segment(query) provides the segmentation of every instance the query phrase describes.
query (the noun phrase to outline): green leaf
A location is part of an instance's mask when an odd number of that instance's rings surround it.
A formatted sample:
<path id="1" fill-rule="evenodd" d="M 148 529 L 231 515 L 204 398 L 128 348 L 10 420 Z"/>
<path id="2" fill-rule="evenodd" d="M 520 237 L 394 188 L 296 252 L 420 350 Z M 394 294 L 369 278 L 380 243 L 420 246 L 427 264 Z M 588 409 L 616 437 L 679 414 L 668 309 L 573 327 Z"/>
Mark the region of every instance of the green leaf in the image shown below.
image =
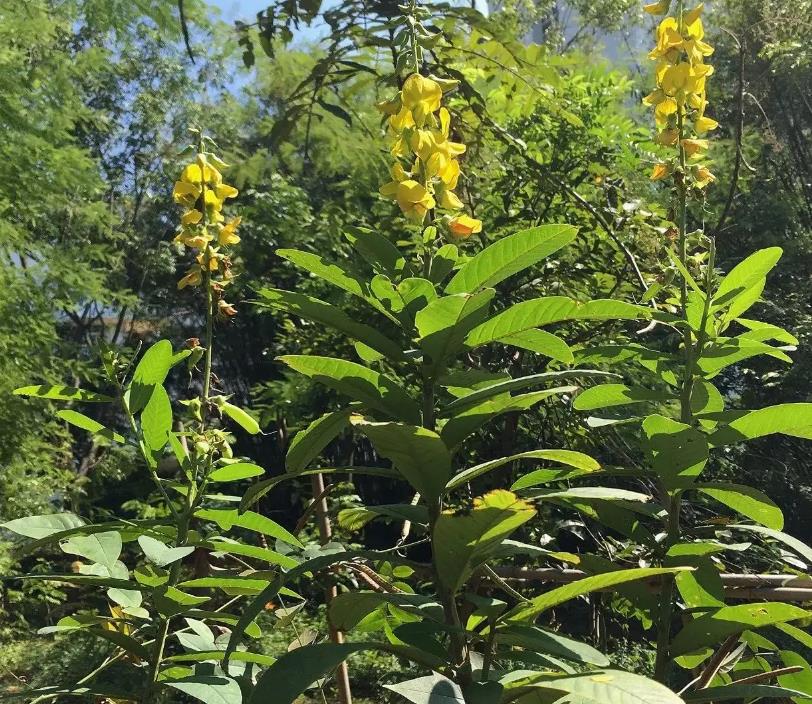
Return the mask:
<path id="1" fill-rule="evenodd" d="M 248 699 L 246 704 L 292 704 L 307 688 L 333 670 L 350 655 L 361 650 L 368 649 L 368 645 L 361 643 L 346 643 L 342 644 L 320 643 L 299 648 L 284 654 L 261 675 Z"/>
<path id="2" fill-rule="evenodd" d="M 165 657 L 164 660 L 170 662 L 189 662 L 212 661 L 222 661 L 225 655 L 224 650 L 210 650 L 204 651 L 191 652 Z M 231 657 L 231 661 L 255 663 L 264 666 L 268 666 L 274 663 L 277 658 L 263 654 L 245 651 L 236 651 Z"/>
<path id="3" fill-rule="evenodd" d="M 293 369 L 329 387 L 393 418 L 417 425 L 420 421 L 420 412 L 417 404 L 400 385 L 388 377 L 355 363 L 335 358 L 315 356 L 288 355 L 278 358 Z"/>
<path id="4" fill-rule="evenodd" d="M 156 464 L 163 449 L 168 442 L 172 427 L 172 411 L 170 399 L 165 389 L 161 386 L 155 386 L 141 414 L 141 428 L 145 444 Z"/>
<path id="5" fill-rule="evenodd" d="M 673 639 L 670 652 L 673 657 L 689 653 L 707 646 L 715 645 L 731 635 L 745 630 L 759 628 L 809 617 L 812 613 L 793 605 L 777 602 L 731 605 L 702 615 L 685 625 Z"/>
<path id="6" fill-rule="evenodd" d="M 379 455 L 390 460 L 394 466 L 418 492 L 429 500 L 435 499 L 441 495 L 451 474 L 451 454 L 442 439 L 434 432 L 421 427 L 396 423 L 373 423 L 362 420 L 352 423 L 370 439 Z"/>
<path id="7" fill-rule="evenodd" d="M 222 676 L 197 674 L 193 676 L 175 680 L 163 680 L 162 685 L 178 690 L 191 697 L 207 704 L 242 704 L 242 693 L 239 685 L 235 680 Z"/>
<path id="8" fill-rule="evenodd" d="M 302 268 L 309 273 L 315 275 L 345 291 L 366 300 L 365 286 L 360 279 L 349 274 L 336 264 L 332 262 L 328 262 L 321 256 L 317 254 L 293 249 L 279 249 L 275 251 L 278 256 L 291 262 Z"/>
<path id="9" fill-rule="evenodd" d="M 622 384 L 603 384 L 586 389 L 573 400 L 573 408 L 580 411 L 584 411 L 643 402 L 664 402 L 676 398 L 674 394 L 662 391 L 654 390 L 643 387 L 632 387 Z"/>
<path id="10" fill-rule="evenodd" d="M 372 467 L 362 467 L 323 467 L 305 470 L 299 472 L 295 474 L 289 473 L 278 475 L 253 485 L 245 492 L 239 508 L 240 512 L 245 511 L 279 484 L 301 476 L 310 476 L 316 474 L 332 475 L 341 474 L 353 475 L 358 474 L 376 476 L 394 480 L 403 479 L 398 471 L 392 468 Z"/>
<path id="11" fill-rule="evenodd" d="M 635 569 L 620 570 L 604 573 L 584 578 L 572 583 L 561 586 L 536 597 L 526 604 L 519 605 L 506 614 L 506 619 L 511 622 L 533 621 L 543 612 L 577 597 L 596 591 L 639 580 L 645 580 L 681 572 L 682 568 L 633 568 Z"/>
<path id="12" fill-rule="evenodd" d="M 737 297 L 748 290 L 766 276 L 775 266 L 783 254 L 783 250 L 778 247 L 770 247 L 753 253 L 733 268 L 730 272 L 721 282 L 713 297 L 713 307 L 719 307 L 732 302 Z"/>
<path id="13" fill-rule="evenodd" d="M 494 289 L 486 289 L 476 294 L 460 294 L 441 297 L 433 300 L 416 314 L 415 322 L 419 337 L 418 344 L 431 362 L 431 374 L 438 375 L 451 357 L 459 353 L 463 347 L 463 340 L 470 330 L 486 318 L 489 310 L 489 305 L 495 294 Z"/>
<path id="14" fill-rule="evenodd" d="M 146 406 L 156 388 L 162 386 L 172 366 L 173 358 L 173 351 L 171 343 L 167 340 L 160 340 L 151 346 L 144 354 L 135 369 L 129 389 L 129 409 L 131 413 L 136 414 Z"/>
<path id="15" fill-rule="evenodd" d="M 646 418 L 641 425 L 647 439 L 647 448 L 653 460 L 653 469 L 662 480 L 666 489 L 675 489 L 687 486 L 701 474 L 709 458 L 708 440 L 703 433 L 687 425 L 656 414 Z"/>
<path id="16" fill-rule="evenodd" d="M 762 526 L 741 524 L 739 525 L 731 525 L 729 528 L 752 532 L 774 539 L 784 544 L 803 558 L 808 562 L 812 564 L 812 547 L 798 539 L 785 533 Z"/>
<path id="17" fill-rule="evenodd" d="M 110 531 L 86 536 L 76 535 L 59 544 L 62 551 L 69 554 L 78 555 L 96 563 L 103 565 L 112 570 L 121 553 L 122 543 L 121 535 L 114 531 Z"/>
<path id="18" fill-rule="evenodd" d="M 524 331 L 567 320 L 633 320 L 650 317 L 650 309 L 625 302 L 607 299 L 601 299 L 580 303 L 572 299 L 560 296 L 535 299 L 518 303 L 474 328 L 465 338 L 465 345 L 470 348 L 474 348 L 497 341 Z"/>
<path id="19" fill-rule="evenodd" d="M 710 343 L 704 348 L 703 353 L 696 365 L 705 377 L 711 378 L 717 375 L 726 368 L 741 361 L 760 355 L 767 355 L 789 364 L 793 363 L 792 359 L 782 351 L 759 341 L 745 338 L 717 338 L 715 342 Z"/>
<path id="20" fill-rule="evenodd" d="M 352 339 L 362 342 L 392 360 L 401 361 L 405 358 L 400 346 L 374 328 L 351 317 L 339 308 L 316 298 L 299 293 L 269 288 L 259 290 L 262 304 L 293 314 L 310 321 L 336 329 Z"/>
<path id="21" fill-rule="evenodd" d="M 776 433 L 780 433 L 794 437 L 812 440 L 812 403 L 790 403 L 772 406 L 762 409 L 748 412 L 712 434 L 709 439 L 710 444 L 715 447 L 719 447 L 757 438 Z"/>
<path id="22" fill-rule="evenodd" d="M 338 522 L 341 527 L 351 532 L 360 530 L 372 520 L 377 517 L 384 517 L 403 522 L 408 521 L 414 524 L 425 526 L 429 522 L 427 509 L 424 505 L 402 504 L 389 504 L 358 507 L 343 509 L 338 513 Z"/>
<path id="23" fill-rule="evenodd" d="M 544 330 L 536 329 L 529 329 L 500 339 L 498 342 L 530 351 L 567 364 L 574 363 L 574 355 L 568 344 L 561 338 Z"/>
<path id="24" fill-rule="evenodd" d="M 84 521 L 72 513 L 59 513 L 25 517 L 13 520 L 0 524 L 0 526 L 16 534 L 35 539 L 41 539 L 68 530 L 79 528 L 85 525 Z"/>
<path id="25" fill-rule="evenodd" d="M 320 455 L 324 448 L 342 432 L 349 424 L 349 419 L 352 409 L 345 409 L 324 415 L 310 423 L 307 427 L 296 434 L 291 443 L 285 459 L 287 472 L 296 474 L 306 469 L 308 465 Z"/>
<path id="26" fill-rule="evenodd" d="M 603 371 L 587 369 L 576 369 L 564 371 L 547 372 L 503 380 L 497 380 L 493 383 L 479 388 L 473 392 L 455 400 L 440 410 L 440 416 L 444 417 L 454 415 L 479 404 L 480 402 L 505 393 L 524 389 L 550 382 L 557 382 L 569 379 L 580 378 L 610 377 L 615 375 Z"/>
<path id="27" fill-rule="evenodd" d="M 219 482 L 231 482 L 261 475 L 265 473 L 264 469 L 258 465 L 247 462 L 236 462 L 214 469 L 209 475 L 210 481 Z"/>
<path id="28" fill-rule="evenodd" d="M 447 294 L 466 293 L 473 293 L 484 288 L 492 287 L 511 276 L 533 265 L 574 241 L 578 229 L 569 225 L 543 225 L 501 238 L 481 251 L 459 269 L 446 288 Z"/>
<path id="29" fill-rule="evenodd" d="M 356 227 L 344 234 L 346 238 L 377 273 L 385 274 L 391 278 L 396 278 L 402 274 L 406 266 L 404 256 L 397 247 L 385 237 L 368 229 Z"/>
<path id="30" fill-rule="evenodd" d="M 247 545 L 234 541 L 221 540 L 209 540 L 204 545 L 215 552 L 245 556 L 251 558 L 278 565 L 285 569 L 289 569 L 298 565 L 299 563 L 296 559 L 272 550 L 252 545 Z"/>
<path id="31" fill-rule="evenodd" d="M 802 694 L 799 702 L 809 702 L 812 697 L 812 669 L 806 659 L 796 652 L 785 650 L 780 650 L 779 654 L 785 667 L 798 667 L 802 668 L 800 671 L 779 675 L 777 679 L 781 687 L 791 689 Z"/>
<path id="32" fill-rule="evenodd" d="M 695 485 L 698 490 L 720 502 L 737 512 L 771 529 L 779 531 L 783 528 L 784 518 L 781 509 L 766 495 L 762 492 L 749 486 L 729 483 L 703 483 Z"/>
<path id="33" fill-rule="evenodd" d="M 466 513 L 442 513 L 435 523 L 433 542 L 435 549 L 433 559 L 438 577 L 448 590 L 455 592 L 459 589 L 475 567 L 482 563 L 513 531 L 536 515 L 535 509 L 512 493 L 504 490 L 495 490 L 476 500 L 472 510 Z"/>
<path id="34" fill-rule="evenodd" d="M 266 588 L 269 584 L 269 580 L 248 576 L 230 574 L 230 576 L 220 576 L 204 577 L 192 579 L 181 582 L 178 586 L 184 588 L 215 588 L 220 589 L 230 594 L 255 594 Z"/>
<path id="35" fill-rule="evenodd" d="M 500 397 L 482 401 L 456 415 L 445 424 L 441 431 L 441 437 L 448 447 L 456 447 L 485 423 L 490 422 L 500 415 L 507 413 L 525 411 L 531 408 L 547 398 L 561 394 L 573 393 L 578 387 L 568 386 L 532 392 L 511 397 L 507 393 Z"/>
<path id="36" fill-rule="evenodd" d="M 601 466 L 597 461 L 583 453 L 567 450 L 550 449 L 548 450 L 538 450 L 521 453 L 486 462 L 467 469 L 454 476 L 447 484 L 446 491 L 450 491 L 469 482 L 486 473 L 512 462 L 525 459 L 547 460 L 567 465 L 588 472 L 600 471 Z"/>
<path id="37" fill-rule="evenodd" d="M 243 409 L 235 405 L 226 402 L 220 407 L 222 412 L 239 425 L 250 434 L 255 435 L 260 433 L 260 427 L 258 422 L 253 416 Z"/>
<path id="38" fill-rule="evenodd" d="M 194 551 L 194 546 L 179 547 L 171 548 L 159 540 L 149 536 L 143 535 L 138 538 L 138 542 L 147 559 L 157 566 L 162 567 L 177 561 L 190 554 Z"/>
<path id="39" fill-rule="evenodd" d="M 100 403 L 112 402 L 114 399 L 109 396 L 88 390 L 67 386 L 42 384 L 23 387 L 18 388 L 13 391 L 14 395 L 34 397 L 55 400 L 74 401 Z"/>
<path id="40" fill-rule="evenodd" d="M 520 647 L 533 652 L 552 655 L 571 661 L 605 667 L 610 664 L 609 658 L 591 646 L 562 635 L 556 632 L 529 625 L 519 624 L 510 624 L 503 627 L 499 627 L 496 632 L 496 641 L 497 645 Z"/>
<path id="41" fill-rule="evenodd" d="M 443 622 L 443 607 L 431 597 L 415 594 L 371 592 L 346 592 L 338 595 L 331 600 L 328 611 L 330 623 L 336 628 L 342 631 L 349 631 L 353 629 L 365 618 L 382 604 L 391 604 L 411 613 L 417 614 L 435 621 Z"/>
<path id="42" fill-rule="evenodd" d="M 200 509 L 194 513 L 196 517 L 214 522 L 223 530 L 228 531 L 235 526 L 276 538 L 295 547 L 303 548 L 302 543 L 292 534 L 276 522 L 266 517 L 251 511 L 239 513 L 237 509 Z"/>
<path id="43" fill-rule="evenodd" d="M 563 676 L 546 673 L 540 673 L 514 683 L 515 687 L 547 690 L 567 695 L 563 697 L 555 697 L 555 701 L 564 701 L 581 704 L 683 704 L 683 700 L 679 696 L 663 685 L 640 675 L 616 670 L 602 670 L 589 672 L 572 676 Z M 552 697 L 539 701 L 554 701 Z"/>
<path id="44" fill-rule="evenodd" d="M 414 679 L 396 684 L 385 684 L 385 688 L 399 695 L 413 704 L 467 704 L 462 692 L 458 685 L 451 680 L 437 673 Z"/>
<path id="45" fill-rule="evenodd" d="M 687 693 L 684 696 L 685 702 L 691 704 L 701 704 L 725 701 L 747 701 L 781 699 L 798 696 L 806 696 L 803 692 L 778 686 L 761 684 L 739 685 L 734 682 L 731 684 L 712 687 Z"/>

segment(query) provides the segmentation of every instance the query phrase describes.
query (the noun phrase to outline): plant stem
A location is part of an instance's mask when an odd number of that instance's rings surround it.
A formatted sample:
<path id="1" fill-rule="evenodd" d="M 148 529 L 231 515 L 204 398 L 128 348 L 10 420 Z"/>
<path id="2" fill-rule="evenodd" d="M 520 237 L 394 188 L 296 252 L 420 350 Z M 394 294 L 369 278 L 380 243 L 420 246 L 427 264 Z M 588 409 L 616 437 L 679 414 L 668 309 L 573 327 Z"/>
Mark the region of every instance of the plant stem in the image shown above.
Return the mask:
<path id="1" fill-rule="evenodd" d="M 660 607 L 657 623 L 657 644 L 655 664 L 655 679 L 663 683 L 668 679 L 671 663 L 670 652 L 671 628 L 674 615 L 675 582 L 673 576 L 667 576 L 660 597 Z M 684 105 L 680 105 L 677 112 L 677 121 L 679 160 L 679 170 L 676 180 L 677 193 L 676 216 L 678 231 L 678 257 L 684 268 L 688 269 L 687 242 L 687 159 L 683 141 L 685 134 L 685 114 Z M 683 276 L 680 281 L 680 303 L 682 311 L 684 364 L 680 402 L 680 421 L 689 426 L 693 419 L 691 404 L 694 376 L 694 349 L 692 332 L 687 320 L 688 296 L 688 282 Z M 670 495 L 667 514 L 666 535 L 663 547 L 664 552 L 679 539 L 681 530 L 680 523 L 682 503 L 682 491 L 676 488 Z M 684 0 L 678 0 L 677 15 L 680 33 L 684 32 Z"/>

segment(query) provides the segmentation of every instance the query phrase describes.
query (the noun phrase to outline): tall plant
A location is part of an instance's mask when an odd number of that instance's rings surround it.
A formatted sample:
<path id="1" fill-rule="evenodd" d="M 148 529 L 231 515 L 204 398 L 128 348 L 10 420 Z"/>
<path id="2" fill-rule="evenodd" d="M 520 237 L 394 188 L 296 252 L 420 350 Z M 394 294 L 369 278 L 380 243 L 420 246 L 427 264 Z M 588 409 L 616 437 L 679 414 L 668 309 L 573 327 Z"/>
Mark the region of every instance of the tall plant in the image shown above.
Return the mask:
<path id="1" fill-rule="evenodd" d="M 169 340 L 160 340 L 147 349 L 135 363 L 113 349 L 104 349 L 102 355 L 109 393 L 63 386 L 30 386 L 16 390 L 16 394 L 60 402 L 67 406 L 55 413 L 59 419 L 93 435 L 96 442 L 136 446 L 157 492 L 156 519 L 114 518 L 103 523 L 89 523 L 72 512 L 33 516 L 4 523 L 3 528 L 30 539 L 20 547 L 24 553 L 57 545 L 72 568 L 56 574 L 29 574 L 25 578 L 54 581 L 72 588 L 92 586 L 105 590 L 86 601 L 99 607 L 64 617 L 41 633 L 81 632 L 108 641 L 113 648 L 107 658 L 76 682 L 17 693 L 33 702 L 70 696 L 98 696 L 153 704 L 179 691 L 206 702 L 241 702 L 241 689 L 250 686 L 255 668 L 272 663 L 274 658 L 241 650 L 233 654 L 228 677 L 220 668 L 229 636 L 228 627 L 239 621 L 233 610 L 242 595 L 256 593 L 266 586 L 273 571 L 297 565 L 295 552 L 303 547 L 298 539 L 274 521 L 253 512 L 238 512 L 231 502 L 236 498 L 220 492 L 234 482 L 262 474 L 263 469 L 249 460 L 233 457 L 230 422 L 253 435 L 260 431 L 254 418 L 219 392 L 212 368 L 215 328 L 237 313 L 224 295 L 234 275 L 229 251 L 240 239 L 236 232 L 240 218 L 224 221 L 225 200 L 237 197 L 237 190 L 222 180 L 224 166 L 211 139 L 195 131 L 197 141 L 184 152 L 194 156 L 174 186 L 174 201 L 184 207 L 175 243 L 192 253 L 191 266 L 178 283 L 179 288 L 194 287 L 202 293 L 204 330 L 201 341 L 193 338 L 177 351 Z M 185 368 L 189 387 L 197 376 L 199 392 L 173 406 L 167 380 L 172 369 Z M 105 417 L 117 418 L 127 429 L 120 432 L 73 408 L 74 404 L 112 405 Z M 106 671 L 114 666 L 119 678 L 134 682 L 132 690 L 111 684 Z M 264 545 L 267 536 L 287 546 L 283 554 Z M 240 629 L 253 639 L 261 634 L 253 621 Z M 259 536 L 260 546 L 247 537 Z"/>
<path id="2" fill-rule="evenodd" d="M 746 537 L 779 545 L 809 562 L 812 549 L 782 532 L 784 520 L 781 509 L 759 490 L 729 481 L 713 481 L 705 475 L 712 450 L 776 433 L 812 440 L 812 403 L 785 404 L 752 411 L 726 409 L 729 401 L 714 383 L 727 369 L 743 360 L 764 354 L 789 364 L 788 352 L 798 343 L 792 333 L 744 315 L 760 300 L 767 276 L 782 256 L 780 247 L 757 251 L 720 278 L 715 269 L 716 242 L 700 230 L 689 230 L 689 203 L 702 200 L 704 191 L 715 179 L 707 163 L 708 133 L 719 125 L 707 115 L 706 84 L 714 69 L 705 61 L 714 51 L 704 40 L 701 4 L 689 10 L 682 0 L 662 0 L 644 7 L 651 15 L 669 15 L 660 21 L 650 58 L 656 61 L 656 89 L 643 101 L 654 109 L 657 131 L 656 142 L 667 148 L 665 157 L 654 166 L 651 180 L 671 183 L 673 223 L 667 257 L 678 272 L 675 285 L 652 291 L 675 316 L 660 315 L 673 346 L 671 352 L 634 345 L 590 349 L 578 356 L 581 362 L 598 363 L 621 359 L 642 367 L 652 385 L 600 384 L 577 396 L 574 408 L 587 411 L 656 401 L 665 411 L 632 419 L 641 422 L 648 467 L 641 473 L 657 486 L 656 524 L 644 532 L 627 519 L 625 528 L 644 538 L 637 555 L 648 563 L 692 568 L 665 579 L 660 595 L 642 607 L 657 627 L 655 677 L 664 683 L 674 679 L 671 672 L 673 662 L 699 673 L 686 687 L 687 697 L 712 699 L 799 695 L 793 689 L 811 675 L 809 668 L 798 653 L 784 650 L 759 632 L 771 626 L 808 647 L 809 636 L 790 623 L 810 617 L 808 610 L 783 602 L 727 604 L 722 575 L 725 553 L 734 555 L 749 546 L 732 541 Z M 731 510 L 736 517 L 716 515 L 719 504 Z M 786 690 L 764 686 L 777 680 Z M 697 693 L 711 686 L 713 695 Z"/>
<path id="3" fill-rule="evenodd" d="M 366 303 L 376 321 L 362 322 L 330 303 L 292 291 L 267 288 L 259 291 L 261 305 L 339 330 L 353 340 L 359 361 L 316 355 L 285 355 L 279 361 L 348 399 L 345 406 L 320 417 L 295 436 L 286 455 L 287 474 L 258 483 L 243 499 L 243 510 L 284 481 L 311 474 L 370 474 L 408 483 L 415 494 L 409 503 L 363 506 L 341 514 L 343 524 L 355 528 L 383 518 L 410 525 L 400 544 L 389 550 L 352 550 L 335 543 L 279 578 L 245 611 L 240 624 L 248 623 L 278 591 L 304 573 L 328 570 L 362 576 L 368 590 L 346 589 L 329 604 L 329 620 L 338 631 L 383 632 L 384 638 L 309 645 L 283 656 L 262 675 L 249 701 L 290 704 L 309 686 L 357 651 L 369 649 L 394 653 L 425 668 L 426 676 L 387 686 L 410 702 L 535 702 L 565 695 L 580 700 L 597 694 L 622 701 L 679 702 L 679 698 L 663 686 L 638 675 L 610 668 L 609 658 L 591 647 L 535 623 L 541 614 L 569 600 L 596 590 L 680 572 L 679 566 L 633 567 L 598 574 L 528 599 L 500 579 L 489 563 L 505 556 L 548 554 L 536 546 L 508 540 L 519 527 L 535 518 L 538 503 L 609 504 L 637 499 L 634 493 L 609 487 L 543 488 L 555 480 L 599 471 L 593 458 L 569 449 L 541 448 L 466 467 L 462 450 L 474 432 L 503 414 L 527 412 L 546 400 L 573 395 L 579 388 L 571 382 L 607 376 L 605 372 L 570 367 L 575 355 L 565 340 L 543 328 L 567 321 L 636 320 L 650 316 L 648 308 L 613 300 L 578 301 L 562 296 L 534 298 L 500 309 L 495 286 L 545 260 L 577 238 L 575 227 L 546 224 L 505 237 L 469 255 L 465 253 L 482 227 L 455 194 L 465 146 L 452 140 L 451 114 L 443 105 L 443 93 L 454 89 L 455 82 L 421 75 L 423 48 L 440 39 L 424 26 L 425 11 L 411 3 L 394 27 L 400 66 L 414 67 L 395 97 L 380 104 L 391 134 L 392 180 L 381 188 L 382 195 L 395 199 L 411 227 L 402 250 L 381 233 L 359 228 L 346 236 L 373 272 L 370 277 L 348 271 L 315 253 L 282 249 L 277 254 Z M 494 345 L 522 349 L 563 362 L 564 369 L 515 378 L 502 368 L 484 368 L 476 363 L 479 350 Z M 316 462 L 324 448 L 346 428 L 363 435 L 390 467 L 323 467 Z M 551 463 L 525 475 L 510 488 L 477 495 L 479 479 L 508 465 Z M 417 545 L 431 548 L 430 568 L 404 557 Z M 513 673 L 509 664 L 518 662 L 532 669 Z M 237 625 L 229 649 L 241 642 Z"/>

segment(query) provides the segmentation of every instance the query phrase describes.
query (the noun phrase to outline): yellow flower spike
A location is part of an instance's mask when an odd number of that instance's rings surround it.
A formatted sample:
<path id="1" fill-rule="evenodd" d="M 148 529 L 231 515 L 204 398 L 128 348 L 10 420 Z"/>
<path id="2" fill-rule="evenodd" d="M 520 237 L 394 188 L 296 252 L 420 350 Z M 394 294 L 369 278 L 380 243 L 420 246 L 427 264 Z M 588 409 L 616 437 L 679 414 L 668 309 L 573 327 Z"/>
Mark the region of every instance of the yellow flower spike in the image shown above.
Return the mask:
<path id="1" fill-rule="evenodd" d="M 416 181 L 410 179 L 400 182 L 393 181 L 380 187 L 380 193 L 385 197 L 396 200 L 403 214 L 409 219 L 416 222 L 422 222 L 427 212 L 435 207 L 436 203 L 434 198 L 426 187 Z"/>
<path id="2" fill-rule="evenodd" d="M 227 246 L 239 243 L 241 239 L 235 232 L 241 221 L 241 217 L 236 217 L 228 222 L 226 225 L 221 228 L 218 234 L 218 243 L 222 246 Z"/>
<path id="3" fill-rule="evenodd" d="M 442 96 L 442 87 L 435 81 L 418 74 L 412 74 L 405 81 L 400 95 L 404 106 L 413 111 L 416 124 L 422 126 L 429 114 L 436 112 L 440 108 Z"/>
<path id="4" fill-rule="evenodd" d="M 179 280 L 177 286 L 178 290 L 191 286 L 199 286 L 202 281 L 202 271 L 198 268 L 193 268 L 187 271 L 186 275 Z"/>
<path id="5" fill-rule="evenodd" d="M 644 11 L 653 15 L 664 15 L 669 12 L 671 0 L 658 0 L 660 1 L 648 4 L 643 7 Z"/>
<path id="6" fill-rule="evenodd" d="M 699 135 L 717 129 L 719 125 L 717 121 L 709 117 L 701 116 L 696 121 L 694 124 L 694 128 Z"/>
<path id="7" fill-rule="evenodd" d="M 457 239 L 466 239 L 472 235 L 481 232 L 483 223 L 479 220 L 466 215 L 460 215 L 453 218 L 449 221 L 448 226 L 452 238 Z"/>

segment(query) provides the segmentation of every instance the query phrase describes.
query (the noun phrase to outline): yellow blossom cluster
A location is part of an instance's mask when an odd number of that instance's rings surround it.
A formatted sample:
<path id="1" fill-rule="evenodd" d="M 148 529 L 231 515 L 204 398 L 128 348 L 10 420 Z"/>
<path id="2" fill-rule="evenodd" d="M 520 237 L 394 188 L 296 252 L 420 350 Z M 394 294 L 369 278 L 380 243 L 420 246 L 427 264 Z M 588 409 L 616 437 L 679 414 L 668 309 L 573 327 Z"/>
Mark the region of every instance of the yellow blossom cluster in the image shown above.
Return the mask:
<path id="1" fill-rule="evenodd" d="M 659 23 L 656 33 L 657 45 L 649 54 L 649 58 L 656 61 L 656 89 L 643 100 L 645 104 L 653 107 L 658 133 L 656 140 L 661 145 L 676 148 L 677 153 L 672 159 L 656 164 L 651 175 L 652 180 L 661 180 L 679 172 L 687 185 L 703 188 L 716 179 L 703 160 L 709 147 L 705 134 L 718 127 L 718 123 L 704 114 L 708 104 L 706 97 L 706 82 L 715 69 L 704 60 L 715 51 L 704 39 L 704 29 L 701 17 L 703 3 L 687 11 L 683 7 L 684 0 L 676 0 L 678 6 L 674 16 L 667 16 Z M 673 0 L 660 0 L 643 7 L 647 12 L 654 15 L 668 15 Z"/>
<path id="2" fill-rule="evenodd" d="M 482 222 L 465 214 L 456 214 L 463 208 L 463 203 L 454 192 L 461 173 L 458 157 L 465 152 L 466 145 L 450 140 L 450 112 L 441 104 L 443 92 L 456 86 L 458 82 L 433 79 L 414 73 L 407 78 L 402 89 L 391 99 L 378 104 L 378 108 L 389 117 L 388 122 L 394 137 L 391 153 L 397 159 L 391 170 L 392 181 L 382 186 L 379 192 L 385 197 L 396 200 L 403 214 L 412 222 L 423 223 L 427 214 L 435 209 L 448 210 L 450 214 L 446 221 L 450 235 L 457 239 L 463 239 L 481 231 Z"/>
<path id="3" fill-rule="evenodd" d="M 219 314 L 231 316 L 237 312 L 222 296 L 225 287 L 232 279 L 231 260 L 223 248 L 237 243 L 241 240 L 236 231 L 241 219 L 237 217 L 226 222 L 223 213 L 224 202 L 237 196 L 238 190 L 232 186 L 224 183 L 220 169 L 226 165 L 213 155 L 201 151 L 197 156 L 195 162 L 187 165 L 174 185 L 173 196 L 175 202 L 185 208 L 174 242 L 195 251 L 195 262 L 178 282 L 179 290 L 188 286 L 199 286 L 205 282 L 209 282 Z M 216 281 L 213 277 L 216 273 L 220 275 Z"/>

